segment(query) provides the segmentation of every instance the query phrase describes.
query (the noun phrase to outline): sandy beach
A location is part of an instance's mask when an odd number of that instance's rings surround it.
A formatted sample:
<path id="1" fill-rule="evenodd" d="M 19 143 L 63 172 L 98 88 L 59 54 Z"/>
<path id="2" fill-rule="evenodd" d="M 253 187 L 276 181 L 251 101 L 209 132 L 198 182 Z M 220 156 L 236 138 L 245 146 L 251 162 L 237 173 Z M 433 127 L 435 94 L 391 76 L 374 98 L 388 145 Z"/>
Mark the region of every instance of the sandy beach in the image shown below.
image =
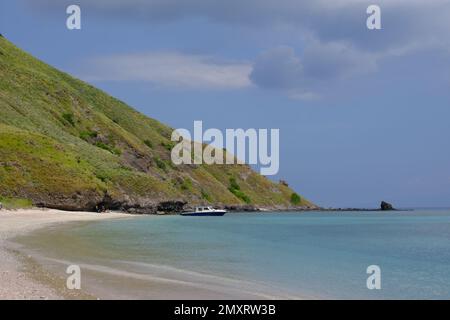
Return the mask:
<path id="1" fill-rule="evenodd" d="M 51 280 L 52 275 L 46 274 L 45 270 L 41 270 L 37 265 L 31 263 L 31 257 L 23 256 L 16 252 L 9 242 L 9 240 L 15 237 L 50 225 L 71 222 L 94 221 L 108 219 L 129 218 L 131 215 L 120 213 L 108 213 L 68 212 L 56 210 L 26 209 L 12 211 L 0 210 L 0 299 L 26 299 L 30 300 L 43 299 L 63 299 L 68 297 L 50 285 L 44 285 L 42 281 L 38 281 L 34 278 L 43 278 L 47 277 Z"/>

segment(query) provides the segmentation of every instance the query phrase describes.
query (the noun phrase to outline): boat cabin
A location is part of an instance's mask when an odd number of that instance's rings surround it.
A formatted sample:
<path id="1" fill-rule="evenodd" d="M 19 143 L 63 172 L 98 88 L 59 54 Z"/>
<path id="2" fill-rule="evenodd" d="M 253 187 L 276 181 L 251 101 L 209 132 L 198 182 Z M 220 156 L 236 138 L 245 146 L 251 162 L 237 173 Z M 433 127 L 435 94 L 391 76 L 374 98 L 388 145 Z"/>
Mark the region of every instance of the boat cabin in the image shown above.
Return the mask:
<path id="1" fill-rule="evenodd" d="M 206 206 L 204 207 L 197 207 L 195 208 L 195 212 L 213 211 L 214 209 L 212 207 Z"/>

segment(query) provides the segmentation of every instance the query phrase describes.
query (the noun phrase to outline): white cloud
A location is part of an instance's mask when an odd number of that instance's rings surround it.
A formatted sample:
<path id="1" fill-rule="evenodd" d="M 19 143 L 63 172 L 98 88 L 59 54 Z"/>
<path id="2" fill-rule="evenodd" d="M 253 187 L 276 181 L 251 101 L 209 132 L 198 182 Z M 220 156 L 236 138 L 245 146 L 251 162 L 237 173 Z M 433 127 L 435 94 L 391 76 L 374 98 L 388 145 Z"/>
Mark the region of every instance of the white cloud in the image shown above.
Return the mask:
<path id="1" fill-rule="evenodd" d="M 224 0 L 218 1 L 202 0 L 77 0 L 83 9 L 90 13 L 120 23 L 137 20 L 150 24 L 189 20 L 201 17 L 205 24 L 216 23 L 231 25 L 238 30 L 243 26 L 257 28 L 262 33 L 268 30 L 272 31 L 269 43 L 275 43 L 274 39 L 289 39 L 283 42 L 304 50 L 296 53 L 291 49 L 274 48 L 262 53 L 253 64 L 245 62 L 219 62 L 207 56 L 173 53 L 156 53 L 107 57 L 95 60 L 85 78 L 90 80 L 145 81 L 155 86 L 185 88 L 231 89 L 248 87 L 254 84 L 260 87 L 279 90 L 296 99 L 313 98 L 322 91 L 318 82 L 341 80 L 376 71 L 380 60 L 390 57 L 403 57 L 420 50 L 442 50 L 446 53 L 450 52 L 450 40 L 448 33 L 450 26 L 450 0 L 379 0 L 375 2 L 382 9 L 382 30 L 370 31 L 366 28 L 367 6 L 375 3 L 371 0 Z M 72 0 L 24 0 L 40 10 L 54 10 L 59 13 L 62 4 L 69 4 Z"/>
<path id="2" fill-rule="evenodd" d="M 173 52 L 154 52 L 152 53 L 117 55 L 96 58 L 89 61 L 87 71 L 80 76 L 87 81 L 140 81 L 147 82 L 156 87 L 164 87 L 186 89 L 236 89 L 245 88 L 251 86 L 252 84 L 249 78 L 252 68 L 251 63 L 227 61 L 218 61 L 208 56 L 200 55 L 190 55 Z"/>
<path id="3" fill-rule="evenodd" d="M 322 43 L 315 41 L 303 51 L 301 56 L 296 54 L 293 48 L 284 46 L 272 49 L 262 53 L 255 61 L 250 78 L 256 86 L 265 88 L 278 90 L 286 93 L 290 97 L 294 99 L 308 100 L 317 99 L 320 95 L 317 91 L 325 83 L 357 76 L 377 71 L 377 62 L 382 56 L 360 51 L 349 44 L 340 42 Z"/>
<path id="4" fill-rule="evenodd" d="M 257 85 L 264 88 L 275 89 L 292 89 L 302 85 L 304 78 L 304 67 L 299 57 L 295 53 L 293 48 L 285 46 L 281 46 L 264 52 L 259 55 L 254 63 L 252 72 L 250 75 L 251 80 Z"/>
<path id="5" fill-rule="evenodd" d="M 334 42 L 324 43 L 316 42 L 306 48 L 303 54 L 303 60 L 305 67 L 305 72 L 306 76 L 312 79 L 326 80 L 329 79 L 342 79 L 373 72 L 377 70 L 377 61 L 380 55 L 366 52 L 359 50 L 351 45 L 343 42 Z"/>

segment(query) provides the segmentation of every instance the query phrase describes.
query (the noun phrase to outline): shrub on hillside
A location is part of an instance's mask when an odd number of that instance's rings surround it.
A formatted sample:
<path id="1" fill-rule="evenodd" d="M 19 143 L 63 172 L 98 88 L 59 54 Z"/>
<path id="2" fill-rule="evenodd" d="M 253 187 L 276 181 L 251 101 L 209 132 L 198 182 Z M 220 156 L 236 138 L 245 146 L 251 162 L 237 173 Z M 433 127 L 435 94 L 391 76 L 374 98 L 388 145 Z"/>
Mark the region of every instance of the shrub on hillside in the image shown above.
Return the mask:
<path id="1" fill-rule="evenodd" d="M 63 113 L 62 116 L 63 119 L 70 124 L 70 125 L 75 126 L 75 124 L 74 115 L 71 113 Z"/>
<path id="2" fill-rule="evenodd" d="M 297 205 L 301 203 L 301 197 L 296 193 L 292 193 L 291 198 L 290 200 L 293 205 Z"/>

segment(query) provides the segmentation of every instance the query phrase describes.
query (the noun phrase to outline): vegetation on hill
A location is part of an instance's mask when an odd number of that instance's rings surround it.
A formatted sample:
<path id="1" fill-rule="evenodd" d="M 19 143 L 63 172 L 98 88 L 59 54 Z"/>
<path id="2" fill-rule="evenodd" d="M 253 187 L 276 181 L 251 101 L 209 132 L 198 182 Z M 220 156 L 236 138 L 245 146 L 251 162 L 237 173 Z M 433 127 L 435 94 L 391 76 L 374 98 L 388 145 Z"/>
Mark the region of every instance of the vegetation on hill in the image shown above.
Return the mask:
<path id="1" fill-rule="evenodd" d="M 251 204 L 255 206 L 271 207 L 314 206 L 302 197 L 292 199 L 294 192 L 286 184 L 273 182 L 255 172 L 248 165 L 190 165 L 174 166 L 170 160 L 170 150 L 174 144 L 169 140 L 173 129 L 136 111 L 124 103 L 89 85 L 51 67 L 19 49 L 4 38 L 0 37 L 0 197 L 12 203 L 31 203 L 42 206 L 72 210 L 93 210 L 96 206 L 103 205 L 111 208 L 142 212 L 155 212 L 162 201 L 183 201 L 191 205 L 206 204 L 238 206 Z"/>

